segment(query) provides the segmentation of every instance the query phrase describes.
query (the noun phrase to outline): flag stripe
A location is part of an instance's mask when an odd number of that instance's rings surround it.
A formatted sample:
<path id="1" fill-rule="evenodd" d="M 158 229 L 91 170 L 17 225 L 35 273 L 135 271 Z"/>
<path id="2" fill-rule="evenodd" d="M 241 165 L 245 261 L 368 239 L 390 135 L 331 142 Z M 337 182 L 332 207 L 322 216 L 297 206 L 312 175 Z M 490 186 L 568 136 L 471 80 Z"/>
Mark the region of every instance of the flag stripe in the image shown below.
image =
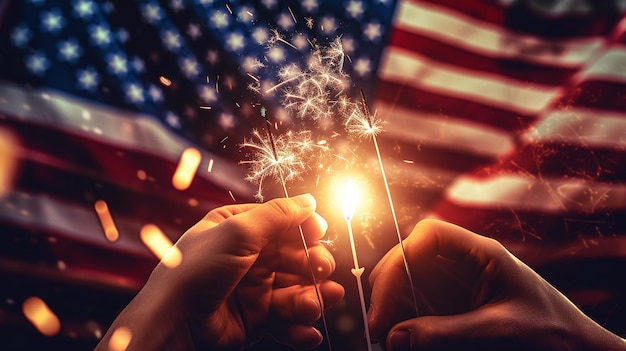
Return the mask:
<path id="1" fill-rule="evenodd" d="M 523 82 L 474 71 L 436 62 L 414 52 L 394 47 L 390 47 L 387 51 L 386 56 L 381 65 L 379 74 L 381 79 L 408 86 L 459 98 L 470 99 L 492 106 L 511 110 L 523 114 L 536 113 L 545 107 L 552 98 L 560 91 L 558 87 L 533 85 Z"/>

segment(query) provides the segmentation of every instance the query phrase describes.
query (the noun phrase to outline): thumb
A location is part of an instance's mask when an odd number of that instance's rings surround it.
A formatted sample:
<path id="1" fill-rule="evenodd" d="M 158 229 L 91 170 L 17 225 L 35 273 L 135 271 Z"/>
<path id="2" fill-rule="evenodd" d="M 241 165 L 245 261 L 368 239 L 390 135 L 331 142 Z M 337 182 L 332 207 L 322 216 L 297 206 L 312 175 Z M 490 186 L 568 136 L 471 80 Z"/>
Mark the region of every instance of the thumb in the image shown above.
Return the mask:
<path id="1" fill-rule="evenodd" d="M 506 349 L 511 349 L 511 334 L 516 328 L 512 324 L 513 318 L 506 318 L 502 308 L 495 305 L 489 305 L 466 313 L 447 316 L 426 316 L 404 321 L 395 325 L 389 332 L 386 342 L 388 351 L 405 351 L 418 350 L 422 351 L 467 350 L 480 350 L 491 349 L 500 343 Z"/>
<path id="2" fill-rule="evenodd" d="M 229 218 L 223 224 L 228 226 L 227 232 L 231 234 L 229 242 L 240 241 L 239 244 L 246 243 L 253 245 L 250 249 L 250 253 L 257 253 L 270 242 L 277 240 L 293 240 L 293 236 L 286 236 L 285 234 L 290 232 L 305 221 L 314 214 L 316 207 L 316 202 L 314 197 L 308 193 L 290 198 L 280 198 L 274 199 Z"/>

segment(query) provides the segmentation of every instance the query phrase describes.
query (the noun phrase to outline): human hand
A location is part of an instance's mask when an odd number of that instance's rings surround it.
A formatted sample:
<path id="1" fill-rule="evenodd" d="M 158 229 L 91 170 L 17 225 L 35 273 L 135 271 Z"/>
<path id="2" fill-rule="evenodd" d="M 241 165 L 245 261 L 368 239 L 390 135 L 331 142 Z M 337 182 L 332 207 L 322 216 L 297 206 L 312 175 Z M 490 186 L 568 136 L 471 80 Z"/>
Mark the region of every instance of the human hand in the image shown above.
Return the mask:
<path id="1" fill-rule="evenodd" d="M 451 224 L 434 220 L 426 220 L 419 223 L 403 244 L 412 275 L 420 316 L 415 316 L 403 259 L 399 246 L 387 253 L 370 274 L 370 282 L 373 288 L 368 316 L 370 332 L 373 338 L 387 341 L 383 344 L 390 351 L 427 350 L 626 350 L 626 342 L 597 324 L 585 315 L 563 295 L 526 265 L 506 250 L 499 242 Z"/>
<path id="2" fill-rule="evenodd" d="M 181 236 L 175 245 L 182 254 L 182 262 L 177 268 L 169 268 L 161 264 L 155 268 L 145 286 L 115 321 L 100 344 L 106 344 L 115 329 L 123 326 L 130 329 L 132 338 L 127 350 L 180 349 L 238 349 L 268 333 L 279 342 L 298 348 L 313 348 L 322 341 L 322 336 L 312 325 L 322 314 L 312 282 L 311 272 L 297 227 L 301 225 L 307 241 L 309 253 L 325 308 L 332 306 L 343 297 L 343 288 L 337 283 L 325 280 L 335 269 L 334 257 L 317 241 L 325 234 L 328 225 L 315 211 L 315 199 L 310 195 L 302 195 L 288 199 L 275 199 L 263 204 L 232 205 L 215 209 Z"/>

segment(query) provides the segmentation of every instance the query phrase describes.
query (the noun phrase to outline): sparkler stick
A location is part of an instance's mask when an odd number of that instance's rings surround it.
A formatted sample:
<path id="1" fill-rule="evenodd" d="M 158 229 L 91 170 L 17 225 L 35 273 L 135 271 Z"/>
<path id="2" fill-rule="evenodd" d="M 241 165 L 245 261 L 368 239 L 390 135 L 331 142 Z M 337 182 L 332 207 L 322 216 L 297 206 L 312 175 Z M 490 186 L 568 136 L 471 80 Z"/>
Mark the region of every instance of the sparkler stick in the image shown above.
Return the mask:
<path id="1" fill-rule="evenodd" d="M 261 116 L 265 119 L 269 145 L 264 145 L 266 148 L 250 143 L 244 143 L 243 146 L 248 146 L 253 147 L 263 152 L 264 156 L 263 160 L 267 161 L 268 156 L 272 157 L 271 163 L 250 176 L 248 180 L 260 179 L 260 183 L 267 174 L 266 172 L 270 171 L 276 175 L 283 189 L 285 197 L 289 199 L 289 194 L 286 185 L 287 179 L 283 173 L 285 170 L 289 171 L 287 178 L 293 178 L 296 174 L 295 169 L 287 167 L 289 164 L 303 167 L 302 161 L 294 161 L 296 158 L 294 152 L 290 152 L 288 146 L 297 145 L 297 148 L 303 151 L 310 145 L 307 140 L 294 143 L 286 143 L 286 148 L 281 151 L 286 151 L 285 155 L 279 155 L 278 149 L 276 145 L 277 143 L 272 132 L 272 124 L 267 115 L 266 110 L 263 106 L 261 109 Z M 321 311 L 321 317 L 329 351 L 332 351 L 324 308 L 316 277 L 314 271 L 305 237 L 301 225 L 298 226 L 300 236 L 311 275 L 312 280 L 316 295 Z M 259 186 L 259 191 L 258 196 L 260 197 L 261 186 Z"/>
<path id="2" fill-rule="evenodd" d="M 362 314 L 368 351 L 372 351 L 371 338 L 367 318 L 367 314 L 364 297 L 362 282 L 362 275 L 364 271 L 364 267 L 360 267 L 358 260 L 351 222 L 355 211 L 357 201 L 356 190 L 350 180 L 345 188 L 345 192 L 343 196 L 343 203 L 344 218 L 347 224 L 348 231 L 354 265 L 354 268 L 351 269 L 351 273 L 355 276 L 359 295 Z"/>
<path id="3" fill-rule="evenodd" d="M 419 311 L 417 303 L 416 294 L 415 296 L 413 281 L 403 243 L 402 237 L 400 231 L 396 213 L 385 171 L 375 132 L 372 132 L 371 135 L 377 155 L 378 161 L 386 191 L 388 201 L 391 211 L 399 244 L 401 249 L 403 260 L 409 283 L 416 315 L 419 316 Z M 360 92 L 363 114 L 367 120 L 369 128 L 373 130 L 375 128 L 363 90 L 361 88 Z"/>

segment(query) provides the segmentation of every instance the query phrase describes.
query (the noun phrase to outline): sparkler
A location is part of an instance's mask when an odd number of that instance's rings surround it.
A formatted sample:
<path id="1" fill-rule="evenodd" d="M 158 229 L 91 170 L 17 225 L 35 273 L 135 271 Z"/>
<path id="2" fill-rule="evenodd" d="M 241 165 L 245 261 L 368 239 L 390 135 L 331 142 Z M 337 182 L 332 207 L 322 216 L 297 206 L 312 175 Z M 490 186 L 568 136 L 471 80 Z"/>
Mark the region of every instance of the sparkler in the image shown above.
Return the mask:
<path id="1" fill-rule="evenodd" d="M 344 218 L 347 224 L 348 231 L 354 264 L 354 268 L 351 269 L 351 273 L 355 276 L 359 295 L 363 321 L 364 325 L 368 351 L 372 350 L 370 333 L 367 318 L 367 312 L 365 304 L 362 282 L 362 275 L 364 271 L 364 267 L 360 267 L 358 260 L 351 222 L 356 208 L 357 198 L 356 190 L 352 182 L 350 180 L 347 184 L 343 198 L 343 206 Z"/>
<path id="2" fill-rule="evenodd" d="M 309 130 L 297 133 L 289 132 L 274 139 L 272 131 L 272 125 L 266 113 L 266 109 L 261 107 L 261 116 L 265 119 L 267 131 L 267 138 L 262 137 L 258 131 L 254 129 L 253 134 L 259 142 L 245 141 L 241 147 L 248 147 L 255 151 L 255 157 L 251 160 L 239 162 L 251 165 L 251 170 L 246 179 L 259 185 L 258 191 L 255 197 L 262 202 L 262 184 L 264 179 L 269 176 L 275 178 L 282 187 L 285 198 L 289 197 L 286 182 L 298 177 L 307 168 L 303 160 L 303 156 L 309 153 L 315 148 L 326 148 L 311 141 Z M 318 286 L 305 237 L 301 226 L 299 224 L 298 228 L 317 298 L 321 311 L 321 317 L 329 351 L 332 351 L 323 303 Z"/>
<path id="3" fill-rule="evenodd" d="M 388 201 L 391 211 L 397 236 L 398 242 L 400 246 L 404 264 L 410 287 L 416 316 L 419 316 L 417 301 L 413 287 L 413 281 L 405 251 L 402 238 L 400 231 L 396 213 L 385 171 L 376 135 L 382 131 L 382 124 L 371 115 L 369 109 L 363 90 L 360 90 L 361 102 L 361 109 L 362 113 L 358 113 L 358 109 L 355 109 L 349 116 L 345 123 L 347 130 L 355 132 L 360 136 L 371 136 L 376 152 L 379 165 L 385 188 Z"/>

